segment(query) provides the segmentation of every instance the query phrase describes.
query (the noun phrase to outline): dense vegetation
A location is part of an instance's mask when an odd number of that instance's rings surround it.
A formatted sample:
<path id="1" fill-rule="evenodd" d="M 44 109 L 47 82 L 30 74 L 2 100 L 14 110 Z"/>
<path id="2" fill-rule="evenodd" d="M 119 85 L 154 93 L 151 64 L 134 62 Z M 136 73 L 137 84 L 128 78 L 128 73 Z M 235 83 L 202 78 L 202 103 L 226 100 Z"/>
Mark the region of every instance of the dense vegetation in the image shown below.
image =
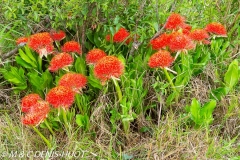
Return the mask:
<path id="1" fill-rule="evenodd" d="M 73 159 L 225 159 L 240 159 L 240 65 L 240 26 L 240 2 L 236 0 L 209 1 L 141 0 L 98 0 L 85 1 L 81 0 L 58 1 L 54 0 L 31 0 L 13 1 L 3 0 L 0 9 L 0 55 L 1 59 L 0 78 L 0 137 L 1 143 L 0 156 L 6 159 L 27 158 L 34 159 L 37 151 L 68 151 L 81 153 L 80 157 L 50 157 L 45 154 L 41 157 L 38 153 L 38 158 Z M 21 154 L 11 158 L 13 151 Z M 34 151 L 29 155 L 25 153 L 29 151 Z"/>

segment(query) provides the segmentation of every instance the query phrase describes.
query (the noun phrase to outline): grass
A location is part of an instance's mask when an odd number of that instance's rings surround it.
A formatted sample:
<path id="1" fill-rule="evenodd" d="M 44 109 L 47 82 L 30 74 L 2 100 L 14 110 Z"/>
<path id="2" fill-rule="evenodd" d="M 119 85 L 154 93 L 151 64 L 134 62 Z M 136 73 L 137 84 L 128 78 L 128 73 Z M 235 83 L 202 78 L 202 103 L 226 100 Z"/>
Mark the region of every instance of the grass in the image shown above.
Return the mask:
<path id="1" fill-rule="evenodd" d="M 151 83 L 157 81 L 148 77 L 144 77 L 144 86 L 148 89 L 148 93 L 144 100 L 148 104 L 156 104 L 156 107 L 152 107 L 146 111 L 145 115 L 140 115 L 131 123 L 130 130 L 127 139 L 119 119 L 117 121 L 116 132 L 112 133 L 112 128 L 109 110 L 113 109 L 116 105 L 112 97 L 116 94 L 114 89 L 110 88 L 107 94 L 100 93 L 94 102 L 91 102 L 94 108 L 90 118 L 90 127 L 89 131 L 84 131 L 74 123 L 68 133 L 62 131 L 58 132 L 55 138 L 46 130 L 39 128 L 44 135 L 49 139 L 53 147 L 51 151 L 64 151 L 79 152 L 78 158 L 74 157 L 62 157 L 62 159 L 121 159 L 125 160 L 130 159 L 188 159 L 227 159 L 236 160 L 240 159 L 240 86 L 239 82 L 233 91 L 232 91 L 219 102 L 213 114 L 214 120 L 209 128 L 195 128 L 190 125 L 189 117 L 184 110 L 185 105 L 190 104 L 193 97 L 204 103 L 209 100 L 209 90 L 219 87 L 220 83 L 216 83 L 226 71 L 227 65 L 235 58 L 239 59 L 239 40 L 240 32 L 239 28 L 240 18 L 239 2 L 233 0 L 229 1 L 189 1 L 183 0 L 176 4 L 176 11 L 188 16 L 190 21 L 195 21 L 198 26 L 205 26 L 202 21 L 206 23 L 214 20 L 223 22 L 228 28 L 229 35 L 228 39 L 231 44 L 226 51 L 230 53 L 230 57 L 223 62 L 222 59 L 216 59 L 215 63 L 209 63 L 201 74 L 191 79 L 187 86 L 185 86 L 182 98 L 170 110 L 166 108 L 164 96 L 156 93 Z M 29 127 L 24 126 L 20 123 L 21 119 L 20 100 L 24 94 L 13 94 L 11 85 L 6 83 L 0 74 L 1 81 L 0 86 L 0 157 L 4 153 L 18 152 L 19 153 L 33 151 L 47 151 L 48 149 L 40 137 Z M 0 35 L 0 54 L 5 53 L 14 46 L 14 40 L 15 36 L 20 34 L 14 27 L 10 29 L 6 26 L 0 25 L 1 30 Z M 32 154 L 28 155 L 24 154 L 23 157 L 3 157 L 6 159 L 36 159 L 36 155 Z M 0 64 L 1 67 L 5 65 L 12 64 L 14 60 L 10 58 L 10 61 Z M 3 24 L 7 23 L 5 18 L 0 18 Z M 37 159 L 48 159 L 48 157 L 41 157 L 38 155 Z M 146 70 L 146 76 L 151 74 Z M 52 159 L 59 159 L 58 156 Z M 166 3 L 167 7 L 171 4 Z"/>

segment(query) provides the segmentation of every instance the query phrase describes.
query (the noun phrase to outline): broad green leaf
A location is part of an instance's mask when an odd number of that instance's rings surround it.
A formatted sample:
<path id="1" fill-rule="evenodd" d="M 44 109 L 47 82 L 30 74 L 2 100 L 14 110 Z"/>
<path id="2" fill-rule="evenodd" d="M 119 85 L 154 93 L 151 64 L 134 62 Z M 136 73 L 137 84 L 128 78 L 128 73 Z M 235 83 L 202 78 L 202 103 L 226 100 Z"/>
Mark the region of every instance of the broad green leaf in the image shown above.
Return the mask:
<path id="1" fill-rule="evenodd" d="M 21 58 L 22 57 L 16 56 L 15 59 L 18 64 L 25 68 L 30 69 L 32 68 L 32 66 Z"/>
<path id="2" fill-rule="evenodd" d="M 95 88 L 102 89 L 102 86 L 99 80 L 98 80 L 94 77 L 92 77 L 91 75 L 87 77 L 88 81 L 88 82 L 91 86 Z"/>
<path id="3" fill-rule="evenodd" d="M 37 62 L 31 51 L 29 47 L 25 46 L 24 49 L 25 47 L 25 52 L 28 57 L 33 61 L 36 63 Z"/>
<path id="4" fill-rule="evenodd" d="M 219 87 L 219 88 L 212 90 L 211 93 L 210 98 L 218 100 L 221 100 L 222 97 L 226 96 L 228 92 L 228 88 L 224 87 Z"/>
<path id="5" fill-rule="evenodd" d="M 94 35 L 94 43 L 99 49 L 101 47 L 101 43 L 100 38 L 97 32 L 95 32 Z"/>
<path id="6" fill-rule="evenodd" d="M 213 119 L 212 114 L 216 106 L 216 100 L 211 100 L 211 101 L 205 104 L 201 109 L 201 116 L 207 124 L 211 123 L 211 122 Z"/>
<path id="7" fill-rule="evenodd" d="M 53 86 L 53 79 L 51 73 L 50 74 L 49 70 L 47 70 L 43 73 L 42 74 L 43 84 L 42 85 L 46 88 L 47 87 L 48 88 L 52 88 Z"/>
<path id="8" fill-rule="evenodd" d="M 75 70 L 79 73 L 80 73 L 84 75 L 86 75 L 86 65 L 85 61 L 82 57 L 78 57 L 76 60 L 75 65 L 74 63 Z"/>
<path id="9" fill-rule="evenodd" d="M 236 58 L 233 62 L 232 60 L 232 63 L 229 65 L 228 70 L 225 75 L 224 78 L 224 82 L 226 83 L 226 87 L 228 87 L 230 91 L 233 88 L 239 80 L 238 66 L 238 62 Z"/>
<path id="10" fill-rule="evenodd" d="M 93 35 L 91 30 L 88 30 L 86 34 L 87 38 L 91 41 L 91 43 L 95 44 L 94 43 Z"/>
<path id="11" fill-rule="evenodd" d="M 29 78 L 29 82 L 34 86 L 36 87 L 36 89 L 40 90 L 44 90 L 45 86 L 43 85 L 44 81 L 43 81 L 42 77 L 38 76 L 38 73 L 34 72 L 35 73 L 29 73 L 27 74 Z"/>
<path id="12" fill-rule="evenodd" d="M 19 50 L 19 54 L 22 59 L 26 62 L 30 64 L 31 64 L 32 67 L 37 68 L 37 65 L 24 53 L 20 48 Z"/>
<path id="13" fill-rule="evenodd" d="M 192 101 L 190 109 L 190 111 L 192 118 L 193 119 L 195 123 L 199 123 L 200 120 L 201 122 L 200 112 L 201 108 L 201 104 L 198 102 L 200 101 L 198 101 L 194 98 Z"/>
<path id="14" fill-rule="evenodd" d="M 87 115 L 83 115 L 77 114 L 76 117 L 76 122 L 78 126 L 83 127 L 86 131 L 88 129 L 90 124 L 89 123 L 89 117 Z"/>

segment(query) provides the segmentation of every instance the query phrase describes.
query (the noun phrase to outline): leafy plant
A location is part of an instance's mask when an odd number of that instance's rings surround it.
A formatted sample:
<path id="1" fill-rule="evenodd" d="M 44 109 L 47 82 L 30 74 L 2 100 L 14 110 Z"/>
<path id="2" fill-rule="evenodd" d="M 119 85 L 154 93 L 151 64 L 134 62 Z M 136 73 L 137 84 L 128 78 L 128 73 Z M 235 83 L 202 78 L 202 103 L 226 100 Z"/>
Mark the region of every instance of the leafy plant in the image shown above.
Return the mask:
<path id="1" fill-rule="evenodd" d="M 27 84 L 25 74 L 24 76 L 25 72 L 24 69 L 22 67 L 18 68 L 16 67 L 10 66 L 10 69 L 9 70 L 5 69 L 0 69 L 0 73 L 2 73 L 4 78 L 9 82 L 15 85 L 13 88 L 15 93 L 19 93 L 21 91 L 26 89 L 27 88 Z"/>
<path id="2" fill-rule="evenodd" d="M 213 115 L 212 115 L 214 110 L 216 106 L 216 101 L 214 100 L 212 100 L 207 103 L 205 103 L 202 107 L 199 101 L 194 98 L 190 106 L 186 106 L 185 109 L 188 113 L 189 114 L 191 119 L 195 124 L 196 127 L 204 126 L 208 126 L 212 123 L 213 119 Z"/>
<path id="3" fill-rule="evenodd" d="M 231 63 L 228 67 L 228 69 L 224 76 L 224 83 L 222 83 L 221 87 L 218 87 L 218 88 L 211 91 L 211 97 L 216 99 L 219 100 L 223 97 L 227 95 L 234 87 L 239 81 L 240 79 L 239 68 L 238 64 L 238 60 L 236 59 L 231 62 Z"/>

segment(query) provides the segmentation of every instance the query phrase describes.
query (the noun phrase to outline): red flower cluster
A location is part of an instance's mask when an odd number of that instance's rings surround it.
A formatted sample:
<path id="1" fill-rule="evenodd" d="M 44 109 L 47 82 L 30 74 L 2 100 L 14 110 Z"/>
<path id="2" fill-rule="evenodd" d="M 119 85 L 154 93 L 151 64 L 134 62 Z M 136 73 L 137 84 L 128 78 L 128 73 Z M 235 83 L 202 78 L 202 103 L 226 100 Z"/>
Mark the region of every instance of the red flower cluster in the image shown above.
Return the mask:
<path id="1" fill-rule="evenodd" d="M 83 75 L 78 73 L 68 73 L 64 75 L 60 78 L 59 82 L 59 86 L 63 86 L 71 88 L 75 93 L 79 93 L 79 90 L 80 92 L 82 88 L 86 86 L 87 80 L 86 76 Z"/>
<path id="2" fill-rule="evenodd" d="M 60 53 L 54 56 L 50 62 L 49 70 L 53 72 L 54 72 L 64 67 L 66 67 L 72 64 L 74 60 L 73 59 L 70 54 L 66 53 L 62 52 L 64 53 Z"/>
<path id="3" fill-rule="evenodd" d="M 81 47 L 79 43 L 75 41 L 71 41 L 67 42 L 63 45 L 61 49 L 62 49 L 63 52 L 69 52 L 67 53 L 71 52 L 75 52 L 81 55 L 82 54 L 81 49 Z"/>
<path id="4" fill-rule="evenodd" d="M 99 49 L 93 49 L 89 51 L 86 56 L 86 62 L 89 64 L 94 64 L 99 60 L 104 57 L 107 56 L 105 52 L 103 50 Z"/>
<path id="5" fill-rule="evenodd" d="M 165 33 L 163 33 L 163 34 L 156 38 L 150 41 L 150 43 L 153 49 L 156 50 L 160 49 L 167 46 L 169 43 L 170 38 L 169 40 L 169 35 Z"/>
<path id="6" fill-rule="evenodd" d="M 23 45 L 28 43 L 29 38 L 27 37 L 21 37 L 17 39 L 16 42 L 17 45 Z"/>
<path id="7" fill-rule="evenodd" d="M 209 24 L 204 28 L 206 29 L 194 29 L 193 31 L 191 26 L 185 23 L 185 18 L 179 14 L 175 13 L 172 13 L 168 18 L 166 24 L 165 22 L 164 28 L 168 30 L 173 30 L 170 34 L 164 33 L 152 40 L 150 42 L 151 47 L 155 50 L 159 50 L 159 51 L 151 56 L 148 63 L 151 68 L 160 67 L 160 68 L 169 67 L 177 57 L 178 56 L 180 52 L 187 52 L 188 50 L 195 49 L 197 43 L 202 44 L 210 44 L 209 38 L 210 39 L 209 33 L 213 33 L 222 36 L 226 36 L 227 32 L 225 28 L 222 24 L 215 22 Z M 171 56 L 170 52 L 161 50 L 160 49 L 165 48 L 177 53 L 174 59 L 172 56 Z"/>
<path id="8" fill-rule="evenodd" d="M 37 33 L 33 35 L 30 36 L 28 46 L 32 49 L 36 51 L 36 52 L 40 54 L 40 57 L 46 56 L 52 52 L 54 48 L 52 42 L 53 44 L 53 41 L 49 33 L 45 32 L 41 33 Z"/>
<path id="9" fill-rule="evenodd" d="M 124 66 L 123 64 L 117 57 L 113 56 L 105 56 L 97 62 L 94 68 L 94 75 L 104 83 L 106 81 L 112 78 L 113 77 L 118 78 L 122 75 L 124 70 Z"/>
<path id="10" fill-rule="evenodd" d="M 22 106 L 22 112 L 24 112 L 26 113 L 24 117 L 22 117 L 22 123 L 25 125 L 37 126 L 39 124 L 46 118 L 50 110 L 49 103 L 41 99 L 41 97 L 37 94 L 30 94 L 26 96 L 22 99 L 21 108 Z"/>
<path id="11" fill-rule="evenodd" d="M 193 30 L 193 31 L 189 33 L 189 35 L 191 38 L 192 39 L 196 41 L 203 41 L 209 38 L 209 35 L 206 30 L 202 29 L 197 29 Z"/>
<path id="12" fill-rule="evenodd" d="M 186 50 L 191 49 L 193 48 L 191 47 L 195 47 L 191 45 L 193 45 L 193 43 L 190 37 L 180 32 L 175 32 L 171 33 L 169 38 L 170 38 L 169 42 L 169 46 L 170 50 L 175 51 L 181 51 L 185 49 Z"/>
<path id="13" fill-rule="evenodd" d="M 26 112 L 25 113 L 30 111 L 31 107 L 35 105 L 39 100 L 43 100 L 42 99 L 38 94 L 32 93 L 34 94 L 30 94 L 24 97 L 23 98 L 21 102 L 22 110 L 22 112 Z"/>
<path id="14" fill-rule="evenodd" d="M 27 113 L 23 118 L 22 116 L 22 123 L 25 125 L 35 126 L 39 125 L 42 121 L 44 121 L 45 118 L 47 118 L 47 116 L 50 110 L 49 103 L 45 101 L 41 100 L 39 101 L 32 107 L 31 111 Z"/>
<path id="15" fill-rule="evenodd" d="M 129 37 L 130 33 L 124 28 L 120 28 L 118 32 L 115 33 L 113 37 L 113 41 L 119 43 L 124 41 Z"/>
<path id="16" fill-rule="evenodd" d="M 74 100 L 75 93 L 73 92 L 71 88 L 64 86 L 58 86 L 56 87 L 51 89 L 46 96 L 46 100 L 55 108 L 63 107 L 63 108 L 67 109 L 73 104 Z"/>
<path id="17" fill-rule="evenodd" d="M 161 68 L 168 67 L 173 63 L 174 59 L 171 55 L 170 52 L 169 52 L 165 50 L 159 50 L 159 51 L 155 53 L 150 57 L 148 65 L 150 65 L 148 66 L 152 68 L 156 68 L 160 67 Z"/>
<path id="18" fill-rule="evenodd" d="M 175 13 L 172 13 L 168 18 L 166 23 L 165 26 L 166 29 L 172 29 L 170 30 L 175 29 L 181 28 L 181 26 L 183 26 L 185 22 L 185 18 L 179 14 Z"/>
<path id="19" fill-rule="evenodd" d="M 209 24 L 205 27 L 205 29 L 207 32 L 215 34 L 221 36 L 225 37 L 227 36 L 227 32 L 225 27 L 220 23 L 216 22 L 213 22 Z"/>
<path id="20" fill-rule="evenodd" d="M 55 41 L 60 41 L 66 37 L 66 35 L 64 31 L 61 30 L 57 32 L 56 31 L 52 31 L 50 32 L 51 38 Z"/>

